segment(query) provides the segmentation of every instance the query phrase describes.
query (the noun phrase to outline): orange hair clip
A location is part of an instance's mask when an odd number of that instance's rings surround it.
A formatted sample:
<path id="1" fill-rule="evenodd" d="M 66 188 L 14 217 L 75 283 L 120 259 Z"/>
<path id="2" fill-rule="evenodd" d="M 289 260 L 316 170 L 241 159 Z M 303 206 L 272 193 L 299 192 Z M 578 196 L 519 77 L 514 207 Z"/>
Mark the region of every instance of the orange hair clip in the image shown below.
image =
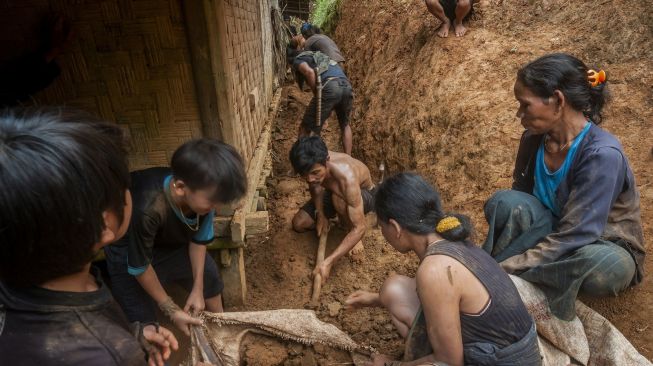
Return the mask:
<path id="1" fill-rule="evenodd" d="M 588 79 L 588 80 L 592 87 L 595 87 L 605 82 L 606 80 L 606 74 L 604 70 L 599 70 L 598 72 L 591 69 L 587 71 Z"/>

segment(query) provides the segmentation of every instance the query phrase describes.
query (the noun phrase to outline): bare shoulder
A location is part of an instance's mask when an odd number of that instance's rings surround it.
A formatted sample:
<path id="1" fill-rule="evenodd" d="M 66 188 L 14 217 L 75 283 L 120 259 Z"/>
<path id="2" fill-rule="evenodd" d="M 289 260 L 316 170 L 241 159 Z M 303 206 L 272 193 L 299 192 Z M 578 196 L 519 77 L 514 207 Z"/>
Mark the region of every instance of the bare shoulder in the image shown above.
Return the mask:
<path id="1" fill-rule="evenodd" d="M 357 180 L 356 173 L 357 167 L 355 163 L 356 160 L 352 158 L 348 155 L 343 153 L 333 152 L 330 151 L 329 154 L 330 158 L 330 162 L 334 171 L 336 177 L 343 183 L 348 185 L 358 183 L 358 178 Z"/>
<path id="2" fill-rule="evenodd" d="M 452 257 L 445 255 L 441 255 L 430 255 L 425 257 L 422 262 L 418 268 L 418 272 L 423 271 L 431 272 L 439 269 L 443 266 L 451 265 L 456 267 L 460 266 L 464 267 L 461 263 Z"/>
<path id="3" fill-rule="evenodd" d="M 329 151 L 330 161 L 341 176 L 338 180 L 343 184 L 350 185 L 356 185 L 359 189 L 361 188 L 370 189 L 373 185 L 368 167 L 362 162 L 346 154 L 342 153 Z"/>
<path id="4" fill-rule="evenodd" d="M 453 285 L 460 284 L 460 281 L 455 281 L 456 278 L 461 279 L 466 278 L 469 271 L 462 263 L 451 257 L 444 255 L 431 255 L 424 258 L 424 259 L 418 268 L 416 276 L 418 282 L 422 282 L 434 284 Z"/>

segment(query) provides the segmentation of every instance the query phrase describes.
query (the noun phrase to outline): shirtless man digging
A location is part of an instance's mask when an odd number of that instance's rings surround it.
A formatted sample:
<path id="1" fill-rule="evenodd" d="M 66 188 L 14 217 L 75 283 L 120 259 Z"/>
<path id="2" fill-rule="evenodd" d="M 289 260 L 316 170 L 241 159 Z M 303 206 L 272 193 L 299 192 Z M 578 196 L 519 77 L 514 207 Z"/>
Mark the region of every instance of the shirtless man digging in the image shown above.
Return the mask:
<path id="1" fill-rule="evenodd" d="M 362 239 L 367 229 L 366 224 L 365 214 L 373 210 L 375 187 L 370 175 L 369 169 L 360 161 L 353 158 L 347 154 L 329 151 L 320 137 L 315 136 L 300 138 L 293 146 L 290 152 L 290 160 L 295 171 L 299 174 L 308 182 L 311 198 L 294 216 L 292 222 L 294 231 L 301 232 L 316 229 L 318 236 L 324 231 L 328 229 L 328 219 L 337 216 L 341 224 L 348 227 L 349 231 L 337 248 L 315 270 L 313 274 L 320 274 L 324 283 L 328 277 L 333 264 L 349 252 L 355 260 L 362 254 L 363 248 Z"/>

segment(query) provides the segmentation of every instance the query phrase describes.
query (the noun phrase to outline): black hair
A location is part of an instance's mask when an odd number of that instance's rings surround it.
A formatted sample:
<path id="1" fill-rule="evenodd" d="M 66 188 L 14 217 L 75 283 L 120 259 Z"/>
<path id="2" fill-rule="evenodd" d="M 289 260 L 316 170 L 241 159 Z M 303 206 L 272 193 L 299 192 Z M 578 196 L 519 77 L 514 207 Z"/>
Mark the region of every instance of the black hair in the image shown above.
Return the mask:
<path id="1" fill-rule="evenodd" d="M 312 24 L 309 24 L 305 23 L 300 29 L 300 31 L 302 35 L 305 39 L 307 39 L 316 34 L 320 34 L 321 30 L 316 26 Z"/>
<path id="2" fill-rule="evenodd" d="M 316 164 L 326 165 L 326 163 L 328 156 L 328 150 L 326 145 L 322 139 L 318 136 L 312 136 L 308 137 L 300 137 L 293 145 L 288 155 L 294 170 L 301 175 L 304 175 L 310 172 L 311 168 Z"/>
<path id="3" fill-rule="evenodd" d="M 559 90 L 565 97 L 567 101 L 575 110 L 582 111 L 586 117 L 590 119 L 596 124 L 600 124 L 602 120 L 601 110 L 609 98 L 605 82 L 593 87 L 589 83 L 587 74 L 588 68 L 581 60 L 568 54 L 560 53 L 555 53 L 540 57 L 524 66 L 517 72 L 517 79 L 527 88 L 541 98 L 548 98 L 552 96 L 555 90 Z"/>
<path id="4" fill-rule="evenodd" d="M 211 138 L 201 138 L 186 142 L 175 151 L 171 160 L 171 167 L 174 177 L 181 180 L 192 190 L 216 188 L 212 201 L 225 204 L 238 200 L 245 195 L 247 188 L 247 179 L 242 159 L 238 152 L 231 146 Z"/>
<path id="5" fill-rule="evenodd" d="M 7 110 L 0 112 L 0 187 L 0 246 L 0 278 L 8 284 L 19 287 L 39 285 L 46 281 L 81 271 L 95 257 L 93 246 L 99 242 L 105 225 L 103 214 L 107 209 L 113 211 L 121 222 L 124 218 L 125 192 L 129 188 L 130 178 L 122 129 L 116 125 L 102 122 L 82 112 L 63 109 L 37 109 Z"/>
<path id="6" fill-rule="evenodd" d="M 298 50 L 299 44 L 298 40 L 294 38 L 292 38 L 289 42 L 286 48 L 286 61 L 289 65 L 293 66 L 294 61 L 295 59 L 302 51 Z"/>
<path id="7" fill-rule="evenodd" d="M 403 229 L 415 234 L 424 235 L 436 232 L 436 227 L 441 220 L 449 216 L 454 216 L 460 221 L 461 225 L 437 234 L 450 241 L 464 241 L 471 235 L 472 229 L 469 218 L 463 215 L 443 212 L 439 192 L 420 176 L 414 173 L 400 173 L 385 180 L 379 187 L 375 197 L 375 210 L 379 220 L 387 224 L 393 218 Z"/>

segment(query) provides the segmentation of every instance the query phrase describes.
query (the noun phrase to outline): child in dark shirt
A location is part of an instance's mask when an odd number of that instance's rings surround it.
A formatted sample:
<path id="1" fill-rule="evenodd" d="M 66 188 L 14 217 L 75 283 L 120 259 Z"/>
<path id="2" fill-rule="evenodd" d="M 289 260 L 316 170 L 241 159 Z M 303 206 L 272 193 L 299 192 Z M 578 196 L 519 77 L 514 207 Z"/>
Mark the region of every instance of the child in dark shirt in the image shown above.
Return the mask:
<path id="1" fill-rule="evenodd" d="M 240 199 L 246 191 L 246 177 L 241 157 L 233 147 L 213 139 L 204 138 L 184 143 L 173 155 L 170 168 L 152 168 L 131 173 L 131 189 L 134 205 L 134 210 L 127 235 L 115 245 L 105 249 L 113 293 L 130 321 L 150 322 L 156 320 L 155 305 L 159 307 L 179 329 L 188 334 L 188 326 L 200 323 L 199 319 L 192 316 L 206 309 L 212 312 L 222 312 L 222 296 L 223 284 L 215 261 L 206 253 L 206 245 L 214 240 L 213 221 L 216 206 Z M 190 293 L 183 308 L 176 305 L 162 286 L 173 282 L 181 285 Z"/>

